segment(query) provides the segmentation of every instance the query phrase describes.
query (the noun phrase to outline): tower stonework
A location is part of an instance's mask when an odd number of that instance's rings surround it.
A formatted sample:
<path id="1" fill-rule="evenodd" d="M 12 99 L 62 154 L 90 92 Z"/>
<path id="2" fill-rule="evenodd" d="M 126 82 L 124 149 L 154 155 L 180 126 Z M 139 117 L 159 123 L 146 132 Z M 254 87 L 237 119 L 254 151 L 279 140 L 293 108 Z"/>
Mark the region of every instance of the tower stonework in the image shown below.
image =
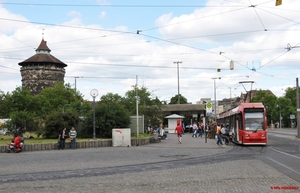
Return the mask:
<path id="1" fill-rule="evenodd" d="M 19 63 L 20 66 L 22 66 L 20 71 L 22 78 L 22 87 L 28 88 L 32 94 L 37 94 L 46 87 L 54 86 L 58 82 L 64 82 L 65 70 L 66 64 L 62 62 L 50 54 L 51 50 L 47 47 L 47 43 L 43 38 L 39 46 L 36 50 L 36 54 L 24 61 Z"/>

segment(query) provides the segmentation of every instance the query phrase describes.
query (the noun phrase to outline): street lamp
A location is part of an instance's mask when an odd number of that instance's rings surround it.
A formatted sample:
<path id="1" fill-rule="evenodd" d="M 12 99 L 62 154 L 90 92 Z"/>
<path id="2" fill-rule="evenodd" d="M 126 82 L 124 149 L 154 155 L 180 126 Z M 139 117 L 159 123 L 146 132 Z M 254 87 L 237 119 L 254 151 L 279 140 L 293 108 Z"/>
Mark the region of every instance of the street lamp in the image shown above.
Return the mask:
<path id="1" fill-rule="evenodd" d="M 138 146 L 138 142 L 139 130 L 139 119 L 138 115 L 139 117 L 138 108 L 139 110 L 138 106 L 139 102 L 138 91 L 138 86 L 137 88 L 138 84 L 138 75 L 136 75 L 136 84 L 135 88 L 136 92 L 136 123 L 137 127 L 136 129 L 137 135 L 136 142 L 136 146 Z"/>
<path id="2" fill-rule="evenodd" d="M 95 99 L 98 95 L 99 94 L 97 89 L 92 89 L 90 92 L 90 94 L 93 98 L 93 137 L 94 141 L 96 139 L 95 128 Z"/>
<path id="3" fill-rule="evenodd" d="M 231 87 L 227 87 L 230 89 L 230 100 L 232 98 L 231 89 Z"/>
<path id="4" fill-rule="evenodd" d="M 280 129 L 282 125 L 281 121 L 282 119 L 281 112 L 281 106 L 277 105 L 278 109 L 279 107 L 280 113 L 280 118 L 279 127 Z"/>
<path id="5" fill-rule="evenodd" d="M 177 64 L 177 72 L 178 86 L 178 98 L 177 103 L 180 104 L 180 97 L 179 84 L 179 64 L 183 62 L 180 61 L 176 61 L 178 62 L 172 62 Z"/>
<path id="6" fill-rule="evenodd" d="M 215 80 L 218 79 L 221 79 L 221 77 L 213 77 L 215 78 L 211 78 L 214 80 L 214 104 L 215 102 L 214 106 L 214 110 L 215 114 L 214 112 L 215 118 L 215 123 L 217 121 L 217 117 L 216 104 L 217 106 L 216 97 L 216 84 Z"/>
<path id="7" fill-rule="evenodd" d="M 75 76 L 74 79 L 75 77 L 75 92 L 77 92 L 77 88 L 76 79 L 79 78 L 84 78 L 82 77 Z"/>

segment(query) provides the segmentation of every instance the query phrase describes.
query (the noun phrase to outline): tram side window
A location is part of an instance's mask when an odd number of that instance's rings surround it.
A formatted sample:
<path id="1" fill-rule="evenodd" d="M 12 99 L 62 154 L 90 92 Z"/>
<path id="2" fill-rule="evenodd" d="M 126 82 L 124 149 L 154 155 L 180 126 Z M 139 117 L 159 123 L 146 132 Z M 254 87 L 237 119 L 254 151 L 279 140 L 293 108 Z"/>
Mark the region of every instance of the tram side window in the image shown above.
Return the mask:
<path id="1" fill-rule="evenodd" d="M 245 130 L 253 130 L 257 131 L 260 130 L 264 130 L 263 125 L 263 112 L 248 112 L 246 113 L 245 114 Z"/>

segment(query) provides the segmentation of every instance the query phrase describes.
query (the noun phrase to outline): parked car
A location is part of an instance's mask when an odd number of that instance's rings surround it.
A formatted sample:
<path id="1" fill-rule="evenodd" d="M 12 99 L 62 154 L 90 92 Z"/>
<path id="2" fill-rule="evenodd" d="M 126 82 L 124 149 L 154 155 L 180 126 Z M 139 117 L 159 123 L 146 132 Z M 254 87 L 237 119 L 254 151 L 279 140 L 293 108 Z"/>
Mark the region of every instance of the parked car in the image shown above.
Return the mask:
<path id="1" fill-rule="evenodd" d="M 184 132 L 187 133 L 192 133 L 193 131 L 193 126 L 191 125 L 186 125 L 184 129 Z"/>

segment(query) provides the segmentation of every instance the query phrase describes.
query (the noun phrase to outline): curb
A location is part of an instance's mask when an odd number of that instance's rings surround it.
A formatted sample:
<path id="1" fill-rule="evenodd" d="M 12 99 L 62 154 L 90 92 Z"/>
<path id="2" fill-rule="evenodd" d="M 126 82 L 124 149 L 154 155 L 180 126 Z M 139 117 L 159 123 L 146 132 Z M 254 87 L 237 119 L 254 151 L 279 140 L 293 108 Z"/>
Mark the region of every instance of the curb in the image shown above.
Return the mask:
<path id="1" fill-rule="evenodd" d="M 112 147 L 112 139 L 107 139 L 109 140 L 98 140 L 84 141 L 76 142 L 76 147 L 79 149 L 84 148 L 88 148 L 107 147 Z M 24 146 L 22 150 L 23 152 L 34 151 L 56 150 L 58 149 L 58 143 L 46 143 L 44 144 L 24 144 Z M 152 137 L 148 137 L 150 138 L 137 139 L 135 138 L 131 139 L 131 146 L 146 145 L 150 144 L 151 143 L 159 143 L 161 139 L 155 139 Z M 7 151 L 8 145 L 4 146 L 0 146 L 0 153 L 7 153 Z M 71 149 L 71 142 L 66 142 L 65 145 L 65 149 Z"/>

